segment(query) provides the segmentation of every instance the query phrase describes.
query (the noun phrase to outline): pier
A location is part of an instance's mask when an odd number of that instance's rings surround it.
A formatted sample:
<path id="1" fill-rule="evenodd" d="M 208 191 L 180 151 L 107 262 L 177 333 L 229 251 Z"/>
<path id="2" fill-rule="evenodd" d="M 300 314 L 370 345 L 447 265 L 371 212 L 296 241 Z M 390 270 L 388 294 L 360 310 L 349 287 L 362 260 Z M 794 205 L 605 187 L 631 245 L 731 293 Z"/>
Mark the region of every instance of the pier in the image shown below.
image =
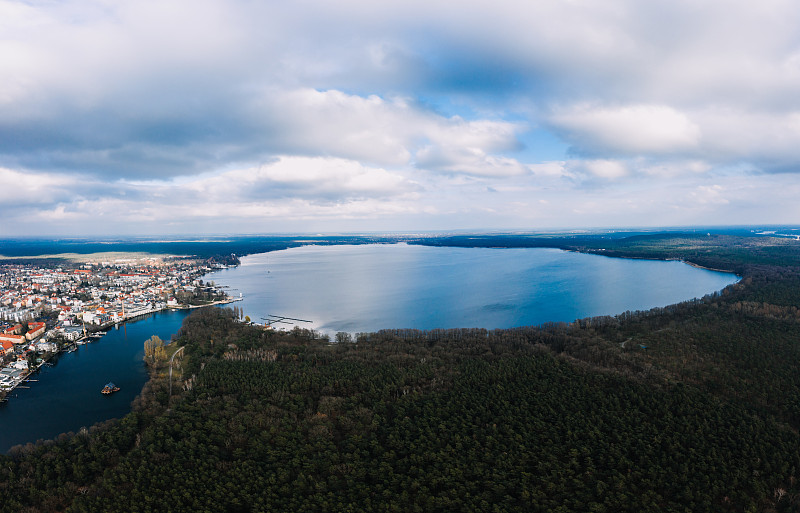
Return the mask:
<path id="1" fill-rule="evenodd" d="M 261 317 L 265 321 L 264 326 L 267 327 L 273 327 L 274 324 L 282 323 L 285 324 L 295 324 L 299 322 L 308 323 L 313 323 L 313 321 L 289 317 L 270 314 L 267 314 L 267 317 Z"/>
<path id="2" fill-rule="evenodd" d="M 40 361 L 33 368 L 25 369 L 19 369 L 22 371 L 12 378 L 4 378 L 5 383 L 0 385 L 0 403 L 7 401 L 7 396 L 14 390 L 18 388 L 31 388 L 22 384 L 25 383 L 38 382 L 38 380 L 28 378 L 38 371 L 43 366 L 47 364 L 51 358 L 57 354 L 57 352 L 48 352 L 43 354 Z"/>

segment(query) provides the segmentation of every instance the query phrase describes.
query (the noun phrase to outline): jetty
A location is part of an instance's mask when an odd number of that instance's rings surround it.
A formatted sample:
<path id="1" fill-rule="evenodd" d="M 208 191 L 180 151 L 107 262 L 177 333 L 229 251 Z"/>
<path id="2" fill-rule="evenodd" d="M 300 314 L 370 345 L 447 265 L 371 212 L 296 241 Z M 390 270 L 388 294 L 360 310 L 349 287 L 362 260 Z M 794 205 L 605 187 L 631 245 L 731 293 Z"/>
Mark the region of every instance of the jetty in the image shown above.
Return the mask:
<path id="1" fill-rule="evenodd" d="M 9 365 L 0 369 L 0 402 L 8 396 L 9 393 L 18 388 L 31 388 L 22 383 L 38 382 L 38 379 L 31 379 L 31 375 L 38 371 L 42 366 L 48 364 L 48 360 L 53 357 L 56 353 L 45 353 L 43 358 L 37 358 L 35 365 L 24 368 Z"/>
<path id="2" fill-rule="evenodd" d="M 267 313 L 267 317 L 261 317 L 265 321 L 264 326 L 268 328 L 275 327 L 272 325 L 281 323 L 284 324 L 295 324 L 300 322 L 307 323 L 311 323 L 314 321 L 295 318 L 280 315 L 268 314 Z"/>

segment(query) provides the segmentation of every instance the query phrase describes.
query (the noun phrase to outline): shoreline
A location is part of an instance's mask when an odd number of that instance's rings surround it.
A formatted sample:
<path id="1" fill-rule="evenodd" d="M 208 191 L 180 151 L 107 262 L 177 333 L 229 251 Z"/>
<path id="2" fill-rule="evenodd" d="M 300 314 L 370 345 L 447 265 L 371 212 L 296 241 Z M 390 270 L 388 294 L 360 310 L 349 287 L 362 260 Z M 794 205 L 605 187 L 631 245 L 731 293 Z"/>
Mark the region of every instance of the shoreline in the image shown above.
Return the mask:
<path id="1" fill-rule="evenodd" d="M 712 268 L 679 258 L 669 258 L 654 256 L 642 256 L 606 254 L 605 249 L 566 247 L 557 244 L 541 246 L 535 245 L 522 247 L 505 245 L 491 246 L 497 249 L 519 249 L 523 248 L 538 249 L 554 249 L 563 251 L 616 258 L 635 260 L 670 261 L 677 261 L 698 269 L 735 275 L 739 282 L 743 277 L 733 270 Z M 244 297 L 232 297 L 228 296 L 224 299 L 212 301 L 206 304 L 195 305 L 187 304 L 152 308 L 137 312 L 118 321 L 105 323 L 94 327 L 94 332 L 105 330 L 118 325 L 136 321 L 151 314 L 166 310 L 190 310 L 212 306 L 220 306 L 244 300 Z M 0 389 L 0 403 L 7 401 L 8 395 L 52 358 L 58 355 L 59 351 L 50 354 L 34 368 L 28 371 L 23 378 L 8 388 Z M 107 253 L 93 254 L 89 256 L 116 256 L 161 258 L 165 255 L 136 252 L 109 252 Z M 417 245 L 430 247 L 469 248 L 481 249 L 486 247 L 481 245 L 437 244 L 427 244 L 423 241 L 417 241 Z M 54 255 L 43 255 L 35 258 L 49 258 L 56 257 L 68 259 L 88 256 L 65 253 Z M 242 253 L 241 257 L 272 253 L 276 251 L 284 251 L 290 248 L 276 248 L 250 253 Z M 388 244 L 408 244 L 408 241 L 395 240 Z M 199 275 L 204 278 L 218 269 Z M 342 241 L 340 245 L 360 245 Z M 235 268 L 241 264 L 235 264 L 224 268 Z M 386 242 L 373 242 L 377 244 L 386 244 Z M 308 244 L 300 244 L 301 247 Z"/>
<path id="2" fill-rule="evenodd" d="M 241 297 L 237 298 L 230 298 L 222 300 L 217 300 L 205 305 L 181 305 L 177 307 L 173 307 L 169 306 L 165 308 L 168 309 L 181 310 L 188 309 L 192 309 L 203 308 L 209 306 L 216 306 L 225 304 L 229 304 L 234 302 L 241 301 L 245 298 Z"/>
<path id="3" fill-rule="evenodd" d="M 120 321 L 107 323 L 97 326 L 97 329 L 91 332 L 92 334 L 131 322 L 135 322 L 148 315 L 161 312 L 167 310 L 189 310 L 211 306 L 217 306 L 244 300 L 241 298 L 234 298 L 228 297 L 227 299 L 217 300 L 205 305 L 180 305 L 176 307 L 171 306 L 155 309 L 151 309 L 128 316 Z M 9 401 L 8 396 L 15 390 L 30 379 L 30 377 L 37 372 L 52 359 L 65 351 L 63 348 L 55 352 L 43 353 L 42 361 L 33 368 L 26 371 L 22 374 L 19 380 L 15 380 L 11 386 L 0 389 L 0 405 Z M 90 336 L 84 336 L 66 346 L 72 346 L 81 340 L 85 343 L 89 340 Z"/>
<path id="4" fill-rule="evenodd" d="M 110 331 L 96 344 L 97 338 L 88 338 L 85 347 L 76 346 L 75 354 L 54 353 L 48 364 L 38 370 L 38 375 L 31 374 L 15 391 L 7 396 L 10 402 L 0 405 L 1 423 L 8 425 L 7 433 L 0 437 L 0 455 L 5 454 L 15 446 L 35 445 L 38 441 L 56 440 L 63 433 L 78 433 L 80 428 L 87 428 L 116 419 L 121 419 L 135 410 L 135 405 L 141 402 L 150 378 L 145 372 L 145 363 L 141 358 L 143 342 L 154 334 L 166 341 L 180 329 L 183 320 L 191 311 L 175 311 L 165 310 L 158 314 L 138 318 L 125 329 L 121 326 Z M 110 380 L 123 389 L 110 399 L 100 393 L 100 388 Z M 41 409 L 52 400 L 55 414 Z M 26 434 L 30 426 L 32 434 Z"/>
<path id="5" fill-rule="evenodd" d="M 602 256 L 612 259 L 616 259 L 617 264 L 593 263 L 603 267 L 610 265 L 617 266 L 621 269 L 627 269 L 631 266 L 644 265 L 647 270 L 652 266 L 661 269 L 659 262 L 681 264 L 687 264 L 691 268 L 711 272 L 697 274 L 691 269 L 687 269 L 681 265 L 663 266 L 666 270 L 662 271 L 665 275 L 688 276 L 687 283 L 710 283 L 709 287 L 689 291 L 686 296 L 665 297 L 663 302 L 653 302 L 651 308 L 665 307 L 722 292 L 726 288 L 740 283 L 743 278 L 742 274 L 733 270 L 703 266 L 686 259 L 671 255 L 640 255 L 618 254 L 617 252 L 594 248 L 567 248 L 556 245 L 548 247 L 521 247 L 501 245 L 488 248 L 482 245 L 469 246 L 461 245 L 437 245 L 417 244 L 413 246 L 423 248 L 445 250 L 468 251 L 474 249 L 488 251 L 499 249 L 514 250 L 544 250 L 550 252 L 549 258 L 558 258 L 558 254 L 569 255 L 585 255 Z M 223 288 L 232 287 L 237 291 L 241 290 L 248 295 L 243 298 L 248 300 L 243 311 L 253 318 L 257 318 L 253 311 L 262 301 L 265 287 L 248 289 L 248 283 L 260 282 L 263 267 L 268 269 L 271 258 L 266 256 L 276 252 L 272 251 L 265 251 L 239 256 L 245 268 L 249 269 L 245 274 L 221 275 L 212 272 L 206 278 L 216 280 Z M 352 336 L 358 332 L 378 331 L 393 326 L 401 325 L 407 328 L 412 328 L 403 322 L 388 322 L 364 327 L 359 319 L 350 319 L 346 327 L 337 328 L 318 320 L 310 328 L 329 335 L 332 340 L 337 331 L 349 332 Z M 564 319 L 558 322 L 568 322 L 593 316 L 602 317 L 619 315 L 632 308 L 623 308 L 610 310 L 605 313 L 578 313 L 574 319 Z M 552 321 L 552 316 L 550 320 L 538 320 L 515 324 L 481 324 L 489 329 L 506 328 L 531 325 L 538 325 Z M 313 318 L 298 312 L 307 306 L 296 302 L 287 310 L 298 309 L 294 313 L 296 317 Z M 522 305 L 512 304 L 499 305 L 508 311 L 515 307 L 522 311 Z M 422 330 L 435 328 L 415 324 L 413 328 Z M 388 243 L 388 246 L 412 246 L 401 242 L 396 245 Z M 447 324 L 446 328 L 457 328 L 457 324 Z M 347 248 L 355 245 L 342 244 L 339 248 Z M 372 244 L 373 247 L 387 246 L 386 244 Z M 225 280 L 224 276 L 232 276 L 232 281 Z M 501 258 L 516 259 L 515 255 Z M 521 314 L 514 319 L 518 320 L 522 318 Z M 358 324 L 363 326 L 359 328 L 352 327 Z M 327 247 L 320 247 L 320 251 L 324 251 Z M 242 280 L 242 276 L 247 276 L 247 280 Z M 254 257 L 252 261 L 246 260 L 250 257 Z M 276 287 L 274 282 L 270 289 Z M 331 254 L 339 255 L 339 251 Z M 293 327 L 287 325 L 286 330 Z M 625 260 L 631 264 L 624 264 Z M 498 306 L 493 304 L 488 307 Z M 272 327 L 278 328 L 279 324 Z M 651 309 L 649 305 L 645 309 Z M 659 288 L 654 285 L 653 289 Z M 642 308 L 637 305 L 636 309 Z M 305 273 L 309 272 L 307 268 Z"/>
<path id="6" fill-rule="evenodd" d="M 699 264 L 694 263 L 690 261 L 677 259 L 679 261 L 695 268 L 712 271 L 733 274 L 741 279 L 743 277 L 734 271 L 714 268 L 703 266 Z"/>
<path id="7" fill-rule="evenodd" d="M 568 252 L 622 259 L 639 260 L 664 261 L 677 261 L 699 269 L 732 274 L 740 276 L 736 271 L 728 269 L 723 269 L 707 267 L 681 258 L 673 258 L 653 256 L 642 256 L 609 254 L 605 253 L 605 249 L 565 247 L 557 245 L 548 245 L 540 246 L 536 245 L 526 246 L 512 246 L 508 245 L 492 246 L 472 245 L 446 244 L 427 244 L 423 243 L 414 243 L 419 246 L 429 247 L 473 249 L 554 249 Z M 291 248 L 284 248 L 250 253 L 243 253 L 238 257 L 243 257 L 267 254 L 278 251 L 284 251 Z M 411 244 L 406 241 L 397 241 L 395 242 L 376 242 L 372 244 Z M 341 243 L 333 245 L 351 246 L 359 244 Z M 238 265 L 232 265 L 227 268 L 233 268 L 238 267 Z M 300 247 L 315 244 L 305 244 Z M 212 273 L 205 273 L 203 277 Z M 230 302 L 240 299 L 238 298 Z"/>
<path id="8" fill-rule="evenodd" d="M 12 392 L 23 384 L 30 381 L 30 377 L 39 371 L 41 367 L 48 363 L 50 360 L 58 355 L 60 351 L 58 352 L 50 352 L 46 353 L 46 357 L 43 357 L 41 362 L 36 365 L 33 369 L 29 369 L 10 387 L 4 388 L 0 393 L 0 404 L 8 402 L 8 397 Z"/>

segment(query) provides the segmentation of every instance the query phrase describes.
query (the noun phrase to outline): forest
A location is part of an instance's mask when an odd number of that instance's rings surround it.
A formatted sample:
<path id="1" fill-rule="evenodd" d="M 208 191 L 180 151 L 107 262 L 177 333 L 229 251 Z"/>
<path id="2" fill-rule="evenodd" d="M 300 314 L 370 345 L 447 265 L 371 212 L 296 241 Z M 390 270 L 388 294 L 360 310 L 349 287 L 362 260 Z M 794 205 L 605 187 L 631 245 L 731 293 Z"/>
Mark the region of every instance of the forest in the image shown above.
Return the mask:
<path id="1" fill-rule="evenodd" d="M 241 322 L 231 309 L 205 308 L 193 312 L 166 350 L 169 357 L 182 347 L 170 381 L 165 355 L 151 366 L 151 378 L 127 416 L 45 442 L 16 447 L 0 458 L 0 511 L 140 512 L 159 511 L 294 511 L 773 512 L 800 512 L 800 244 L 790 239 L 675 233 L 606 239 L 560 240 L 553 246 L 623 257 L 677 259 L 742 275 L 739 283 L 704 298 L 643 311 L 514 329 L 388 330 L 340 338 L 335 344 L 307 329 L 279 332 Z M 461 239 L 457 237 L 423 241 L 429 244 L 512 246 L 546 244 L 542 239 Z"/>

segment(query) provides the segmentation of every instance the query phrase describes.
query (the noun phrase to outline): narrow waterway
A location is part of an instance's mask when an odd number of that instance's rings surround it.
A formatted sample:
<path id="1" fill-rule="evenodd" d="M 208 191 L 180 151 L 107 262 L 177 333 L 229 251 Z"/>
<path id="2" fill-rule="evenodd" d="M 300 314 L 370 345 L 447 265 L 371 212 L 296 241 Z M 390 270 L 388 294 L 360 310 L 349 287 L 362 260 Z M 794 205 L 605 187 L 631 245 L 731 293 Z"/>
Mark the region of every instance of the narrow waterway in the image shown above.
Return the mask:
<path id="1" fill-rule="evenodd" d="M 78 430 L 108 419 L 122 417 L 130 411 L 131 403 L 140 392 L 148 377 L 143 360 L 143 343 L 154 334 L 167 341 L 178 331 L 189 310 L 160 312 L 111 330 L 98 341 L 79 346 L 76 352 L 59 354 L 51 366 L 43 366 L 39 372 L 31 376 L 31 382 L 24 384 L 27 388 L 17 388 L 11 394 L 7 403 L 0 405 L 0 452 L 6 452 L 14 445 L 54 438 L 61 433 Z M 99 392 L 107 382 L 114 382 L 121 390 L 106 397 Z"/>

